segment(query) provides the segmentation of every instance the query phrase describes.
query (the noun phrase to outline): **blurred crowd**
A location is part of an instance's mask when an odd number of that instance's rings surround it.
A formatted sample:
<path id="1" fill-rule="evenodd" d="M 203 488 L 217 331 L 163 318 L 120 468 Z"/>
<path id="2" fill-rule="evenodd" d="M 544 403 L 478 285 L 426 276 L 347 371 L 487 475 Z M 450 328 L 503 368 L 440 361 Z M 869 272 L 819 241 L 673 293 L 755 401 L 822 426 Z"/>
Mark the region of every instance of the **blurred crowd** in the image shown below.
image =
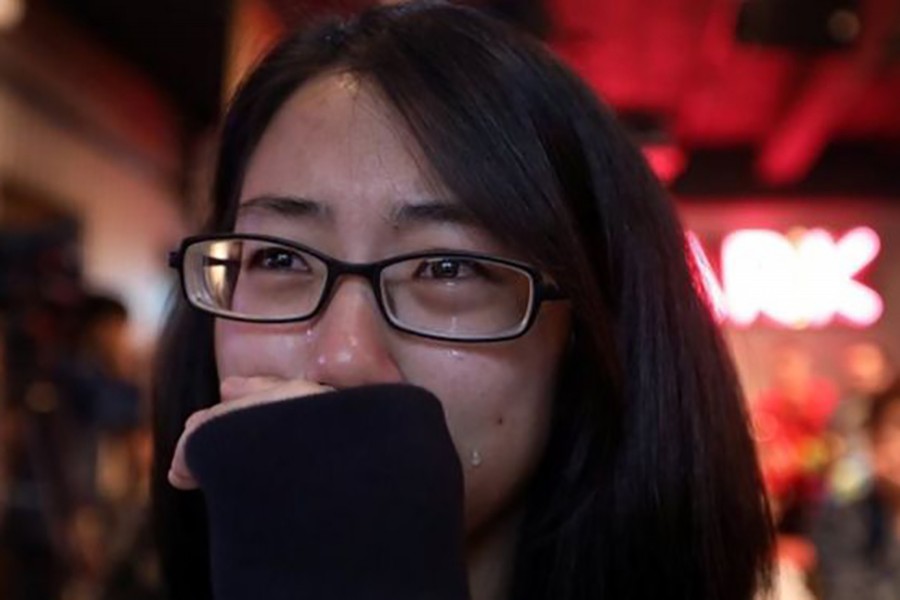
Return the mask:
<path id="1" fill-rule="evenodd" d="M 818 373 L 811 354 L 798 345 L 784 344 L 772 354 L 771 387 L 752 400 L 750 406 L 757 438 L 763 475 L 778 532 L 776 586 L 776 598 L 787 600 L 825 599 L 830 600 L 890 600 L 900 598 L 900 386 L 897 368 L 883 345 L 866 341 L 851 344 L 842 349 L 841 372 L 832 377 Z M 838 387 L 835 378 L 845 382 Z"/>
<path id="2" fill-rule="evenodd" d="M 147 475 L 151 453 L 147 421 L 147 401 L 140 362 L 130 346 L 128 311 L 119 299 L 84 288 L 78 268 L 76 229 L 58 224 L 38 231 L 4 232 L 0 249 L 3 276 L 0 287 L 0 394 L 0 597 L 4 600 L 80 600 L 157 598 L 159 589 L 147 515 Z"/>

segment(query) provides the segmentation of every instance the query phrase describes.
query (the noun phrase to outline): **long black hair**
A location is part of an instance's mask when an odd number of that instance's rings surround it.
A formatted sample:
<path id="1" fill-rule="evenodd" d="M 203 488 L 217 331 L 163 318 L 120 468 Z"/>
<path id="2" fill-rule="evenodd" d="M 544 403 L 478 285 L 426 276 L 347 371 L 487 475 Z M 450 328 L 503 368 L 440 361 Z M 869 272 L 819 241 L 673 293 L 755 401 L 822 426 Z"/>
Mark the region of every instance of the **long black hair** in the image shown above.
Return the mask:
<path id="1" fill-rule="evenodd" d="M 564 366 L 547 453 L 528 491 L 526 514 L 519 536 L 511 599 L 560 600 L 615 598 L 749 599 L 765 577 L 773 538 L 740 387 L 719 332 L 695 283 L 693 268 L 673 206 L 620 125 L 588 88 L 537 42 L 471 9 L 418 1 L 407 5 L 373 8 L 350 20 L 332 21 L 284 39 L 257 67 L 235 96 L 224 124 L 209 229 L 225 231 L 233 227 L 244 172 L 260 137 L 281 105 L 312 76 L 346 70 L 373 84 L 419 144 L 435 177 L 494 235 L 549 273 L 569 296 L 574 313 L 573 346 Z M 198 493 L 174 492 L 166 482 L 166 471 L 184 421 L 194 411 L 217 401 L 211 319 L 177 306 L 163 345 L 155 422 L 157 450 L 153 492 L 165 575 L 173 598 L 209 598 L 204 507 Z"/>

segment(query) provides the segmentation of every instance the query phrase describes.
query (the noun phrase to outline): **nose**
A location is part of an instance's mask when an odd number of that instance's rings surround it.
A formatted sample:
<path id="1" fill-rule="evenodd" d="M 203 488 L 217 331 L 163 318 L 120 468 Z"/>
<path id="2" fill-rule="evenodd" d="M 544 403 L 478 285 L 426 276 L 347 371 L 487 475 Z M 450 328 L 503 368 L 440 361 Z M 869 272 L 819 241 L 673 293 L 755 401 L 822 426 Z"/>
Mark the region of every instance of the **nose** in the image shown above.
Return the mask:
<path id="1" fill-rule="evenodd" d="M 402 381 L 402 375 L 390 348 L 390 332 L 379 311 L 373 292 L 365 281 L 356 277 L 345 277 L 337 283 L 327 305 L 310 325 L 312 359 L 308 367 L 307 378 L 339 389 L 377 383 L 394 383 Z"/>

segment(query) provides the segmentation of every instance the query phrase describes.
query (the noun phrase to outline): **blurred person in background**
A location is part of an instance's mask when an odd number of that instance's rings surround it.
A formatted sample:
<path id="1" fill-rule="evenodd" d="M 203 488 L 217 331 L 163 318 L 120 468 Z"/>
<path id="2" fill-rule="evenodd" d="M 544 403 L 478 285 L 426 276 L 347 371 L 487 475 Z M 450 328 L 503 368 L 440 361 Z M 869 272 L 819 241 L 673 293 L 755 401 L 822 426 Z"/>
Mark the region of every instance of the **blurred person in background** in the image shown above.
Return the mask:
<path id="1" fill-rule="evenodd" d="M 863 341 L 846 346 L 842 354 L 842 367 L 846 383 L 845 392 L 830 423 L 832 455 L 832 463 L 829 475 L 829 489 L 832 499 L 837 502 L 848 502 L 857 499 L 866 493 L 870 481 L 871 467 L 869 463 L 868 440 L 866 421 L 871 409 L 871 399 L 898 382 L 896 367 L 884 346 L 875 342 Z"/>
<path id="2" fill-rule="evenodd" d="M 808 534 L 812 515 L 824 497 L 826 468 L 829 461 L 827 429 L 838 402 L 837 386 L 830 380 L 817 375 L 814 369 L 813 358 L 807 350 L 793 343 L 785 343 L 776 347 L 772 355 L 771 385 L 757 397 L 751 405 L 763 472 L 775 515 L 779 533 L 802 536 Z"/>
<path id="3" fill-rule="evenodd" d="M 78 223 L 65 217 L 27 227 L 0 228 L 0 300 L 6 319 L 5 335 L 4 396 L 0 443 L 5 489 L 0 506 L 0 598 L 7 600 L 60 600 L 73 564 L 73 549 L 69 535 L 70 521 L 77 504 L 73 472 L 66 463 L 78 418 L 60 379 L 60 367 L 76 354 L 78 310 L 83 291 L 78 260 Z"/>
<path id="4" fill-rule="evenodd" d="M 897 600 L 900 596 L 900 387 L 896 384 L 872 397 L 866 426 L 872 465 L 872 485 L 864 496 L 847 504 L 830 504 L 823 511 L 816 525 L 814 537 L 818 554 L 818 570 L 823 600 Z"/>
<path id="5" fill-rule="evenodd" d="M 809 537 L 812 522 L 825 494 L 825 479 L 829 458 L 827 427 L 837 403 L 837 388 L 830 380 L 816 375 L 812 355 L 800 345 L 789 342 L 776 346 L 771 357 L 771 385 L 756 398 L 751 407 L 763 475 L 777 529 L 775 589 L 771 598 L 778 600 L 804 600 L 813 597 L 808 584 L 815 562 L 815 552 Z"/>
<path id="6" fill-rule="evenodd" d="M 44 300 L 36 300 L 17 311 L 7 335 L 7 366 L 8 380 L 4 382 L 9 402 L 4 408 L 2 425 L 3 467 L 6 490 L 0 518 L 0 597 L 12 600 L 58 600 L 68 578 L 72 555 L 67 532 L 74 505 L 71 473 L 65 463 L 72 420 L 53 371 L 68 344 L 61 332 L 66 332 L 66 306 Z"/>
<path id="7" fill-rule="evenodd" d="M 86 292 L 77 311 L 78 319 L 77 343 L 74 354 L 58 366 L 56 379 L 72 416 L 66 461 L 73 490 L 74 506 L 68 529 L 74 563 L 66 597 L 73 600 L 97 598 L 110 566 L 136 528 L 145 505 L 140 495 L 140 470 L 133 446 L 141 424 L 141 393 L 136 383 L 135 358 L 130 343 L 128 313 L 124 304 L 112 295 Z"/>
<path id="8" fill-rule="evenodd" d="M 51 600 L 97 599 L 115 550 L 124 544 L 119 541 L 133 525 L 133 511 L 146 509 L 146 500 L 139 502 L 137 493 L 140 470 L 135 467 L 131 440 L 139 425 L 140 392 L 133 381 L 133 361 L 129 352 L 127 310 L 116 298 L 87 292 L 77 287 L 64 295 L 65 299 L 18 298 L 16 303 L 17 321 L 9 336 L 12 371 L 10 402 L 4 409 L 3 462 L 8 487 L 0 529 L 0 568 L 6 575 L 0 582 L 0 597 L 5 599 Z"/>
<path id="9" fill-rule="evenodd" d="M 578 600 L 670 597 L 748 600 L 765 579 L 772 537 L 740 385 L 714 320 L 694 284 L 684 234 L 671 203 L 621 126 L 586 86 L 539 44 L 469 8 L 419 2 L 384 8 L 289 36 L 255 69 L 234 100 L 223 130 L 211 221 L 204 235 L 188 238 L 171 258 L 185 291 L 162 346 L 156 419 L 155 507 L 166 581 L 172 600 L 327 598 Z"/>
<path id="10" fill-rule="evenodd" d="M 108 458 L 102 455 L 103 447 L 120 434 L 137 428 L 140 420 L 140 393 L 135 381 L 133 353 L 130 348 L 127 310 L 122 302 L 112 296 L 91 293 L 85 295 L 78 312 L 79 331 L 76 350 L 73 356 L 59 367 L 59 377 L 67 392 L 68 402 L 77 416 L 77 424 L 80 429 L 73 437 L 74 450 L 72 460 L 73 474 L 77 481 L 79 498 L 90 503 L 107 491 L 101 488 L 102 461 Z M 112 446 L 110 454 L 117 450 Z M 114 486 L 117 482 L 106 482 Z"/>

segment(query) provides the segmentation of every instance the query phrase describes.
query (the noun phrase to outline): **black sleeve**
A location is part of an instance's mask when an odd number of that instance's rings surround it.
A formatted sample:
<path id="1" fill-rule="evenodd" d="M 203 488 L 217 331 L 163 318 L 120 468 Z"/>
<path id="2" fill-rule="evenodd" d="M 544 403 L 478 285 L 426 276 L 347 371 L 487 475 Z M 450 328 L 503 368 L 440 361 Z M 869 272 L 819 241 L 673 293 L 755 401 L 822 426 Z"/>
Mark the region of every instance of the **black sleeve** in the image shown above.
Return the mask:
<path id="1" fill-rule="evenodd" d="M 463 484 L 461 468 L 437 398 L 413 386 L 381 385 L 339 391 L 240 410 L 209 421 L 193 433 L 186 448 L 188 464 L 204 491 L 209 515 L 212 581 L 215 600 L 298 600 L 465 600 L 469 597 L 463 551 Z"/>

